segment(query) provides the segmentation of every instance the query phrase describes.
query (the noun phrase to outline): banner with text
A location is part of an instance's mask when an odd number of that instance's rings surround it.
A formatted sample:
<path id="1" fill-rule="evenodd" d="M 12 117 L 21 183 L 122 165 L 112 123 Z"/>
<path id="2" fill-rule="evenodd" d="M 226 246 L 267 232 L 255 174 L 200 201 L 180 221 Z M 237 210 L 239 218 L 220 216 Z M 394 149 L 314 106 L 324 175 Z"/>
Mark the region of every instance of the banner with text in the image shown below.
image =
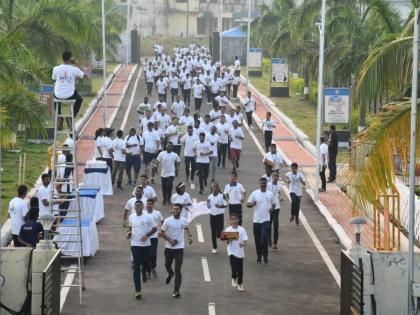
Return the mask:
<path id="1" fill-rule="evenodd" d="M 249 60 L 249 67 L 261 68 L 262 64 L 262 49 L 260 48 L 251 48 L 250 47 L 248 56 Z"/>
<path id="2" fill-rule="evenodd" d="M 324 123 L 328 124 L 333 123 L 348 124 L 350 119 L 350 88 L 324 88 Z"/>
<path id="3" fill-rule="evenodd" d="M 272 58 L 271 62 L 272 68 L 271 70 L 272 78 L 271 77 L 272 82 L 276 82 L 281 83 L 281 82 L 286 83 L 288 82 L 289 68 L 288 64 L 286 63 L 285 59 L 281 58 Z"/>

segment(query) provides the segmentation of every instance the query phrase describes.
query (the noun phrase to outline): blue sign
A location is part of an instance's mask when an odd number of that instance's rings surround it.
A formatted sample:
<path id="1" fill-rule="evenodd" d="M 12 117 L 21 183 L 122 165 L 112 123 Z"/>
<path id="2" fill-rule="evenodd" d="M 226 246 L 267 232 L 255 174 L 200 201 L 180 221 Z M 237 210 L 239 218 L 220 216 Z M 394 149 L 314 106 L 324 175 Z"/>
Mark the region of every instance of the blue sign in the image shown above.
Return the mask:
<path id="1" fill-rule="evenodd" d="M 271 60 L 272 64 L 286 64 L 286 62 L 284 58 L 272 58 Z"/>
<path id="2" fill-rule="evenodd" d="M 49 94 L 53 94 L 54 92 L 54 86 L 52 85 L 42 85 L 40 86 L 29 86 L 29 90 L 36 93 Z"/>

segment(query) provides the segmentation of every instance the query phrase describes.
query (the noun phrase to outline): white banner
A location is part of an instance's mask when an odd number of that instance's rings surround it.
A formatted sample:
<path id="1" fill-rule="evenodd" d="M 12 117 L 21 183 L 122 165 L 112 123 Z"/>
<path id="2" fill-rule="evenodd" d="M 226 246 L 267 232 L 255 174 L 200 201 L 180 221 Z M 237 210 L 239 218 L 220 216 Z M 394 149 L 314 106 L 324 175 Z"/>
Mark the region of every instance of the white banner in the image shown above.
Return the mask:
<path id="1" fill-rule="evenodd" d="M 272 77 L 272 82 L 281 82 L 286 83 L 288 82 L 289 68 L 288 64 L 286 62 L 283 58 L 272 58 L 271 62 L 272 66 L 272 71 L 271 69 Z"/>
<path id="2" fill-rule="evenodd" d="M 249 60 L 249 67 L 261 68 L 262 66 L 262 49 L 260 48 L 251 48 L 250 47 L 248 56 Z"/>
<path id="3" fill-rule="evenodd" d="M 339 123 L 348 124 L 350 119 L 350 92 L 349 88 L 324 88 L 324 122 L 328 124 L 335 123 Z"/>

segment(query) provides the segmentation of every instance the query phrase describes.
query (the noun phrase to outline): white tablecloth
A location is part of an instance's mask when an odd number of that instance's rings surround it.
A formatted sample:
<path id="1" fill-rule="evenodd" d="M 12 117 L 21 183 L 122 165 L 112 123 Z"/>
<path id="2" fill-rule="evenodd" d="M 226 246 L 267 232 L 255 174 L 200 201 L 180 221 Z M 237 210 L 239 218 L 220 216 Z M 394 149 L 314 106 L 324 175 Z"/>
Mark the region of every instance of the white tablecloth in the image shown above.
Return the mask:
<path id="1" fill-rule="evenodd" d="M 82 220 L 91 220 L 96 223 L 105 217 L 104 208 L 104 203 L 103 196 L 100 192 L 96 192 L 96 197 L 87 197 L 82 195 L 82 190 L 85 188 L 80 188 L 80 203 Z M 69 209 L 74 208 L 74 201 L 71 201 L 69 207 Z"/>
<path id="2" fill-rule="evenodd" d="M 105 161 L 90 160 L 86 162 L 85 168 L 84 181 L 84 185 L 93 185 L 101 187 L 100 192 L 103 195 L 113 195 L 113 191 L 110 171 Z M 108 169 L 105 174 L 103 171 L 104 169 Z M 94 171 L 95 168 L 98 171 Z"/>
<path id="3" fill-rule="evenodd" d="M 85 257 L 94 256 L 96 252 L 99 248 L 99 244 L 97 228 L 95 222 L 88 220 L 82 220 L 82 234 L 83 256 Z M 77 242 L 68 242 L 71 241 L 76 241 L 79 237 L 76 235 L 59 235 L 55 235 L 53 240 L 56 241 L 59 248 L 63 253 L 63 255 L 77 257 L 80 251 L 80 244 Z M 78 227 L 73 227 L 77 225 L 75 219 L 65 219 L 61 224 L 57 230 L 57 232 L 65 234 L 78 233 Z"/>

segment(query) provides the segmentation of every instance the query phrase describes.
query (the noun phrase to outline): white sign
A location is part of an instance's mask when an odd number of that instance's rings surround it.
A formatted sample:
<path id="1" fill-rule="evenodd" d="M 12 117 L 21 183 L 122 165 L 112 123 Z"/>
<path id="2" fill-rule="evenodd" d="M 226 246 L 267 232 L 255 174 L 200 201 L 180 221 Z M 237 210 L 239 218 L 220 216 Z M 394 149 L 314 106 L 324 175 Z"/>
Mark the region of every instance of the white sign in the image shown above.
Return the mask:
<path id="1" fill-rule="evenodd" d="M 289 68 L 288 64 L 286 62 L 283 58 L 272 58 L 271 62 L 272 66 L 272 71 L 271 69 L 272 77 L 272 82 L 282 82 L 284 83 L 288 82 Z"/>
<path id="2" fill-rule="evenodd" d="M 102 69 L 104 68 L 104 64 L 103 60 L 97 60 L 95 55 L 92 54 L 91 57 L 91 65 L 92 69 L 97 69 L 95 70 Z"/>
<path id="3" fill-rule="evenodd" d="M 324 88 L 324 122 L 329 124 L 332 123 L 340 123 L 347 124 L 349 123 L 350 109 L 350 92 L 349 88 Z"/>
<path id="4" fill-rule="evenodd" d="M 260 48 L 250 48 L 249 50 L 248 57 L 249 67 L 261 68 L 262 64 L 262 49 Z"/>

